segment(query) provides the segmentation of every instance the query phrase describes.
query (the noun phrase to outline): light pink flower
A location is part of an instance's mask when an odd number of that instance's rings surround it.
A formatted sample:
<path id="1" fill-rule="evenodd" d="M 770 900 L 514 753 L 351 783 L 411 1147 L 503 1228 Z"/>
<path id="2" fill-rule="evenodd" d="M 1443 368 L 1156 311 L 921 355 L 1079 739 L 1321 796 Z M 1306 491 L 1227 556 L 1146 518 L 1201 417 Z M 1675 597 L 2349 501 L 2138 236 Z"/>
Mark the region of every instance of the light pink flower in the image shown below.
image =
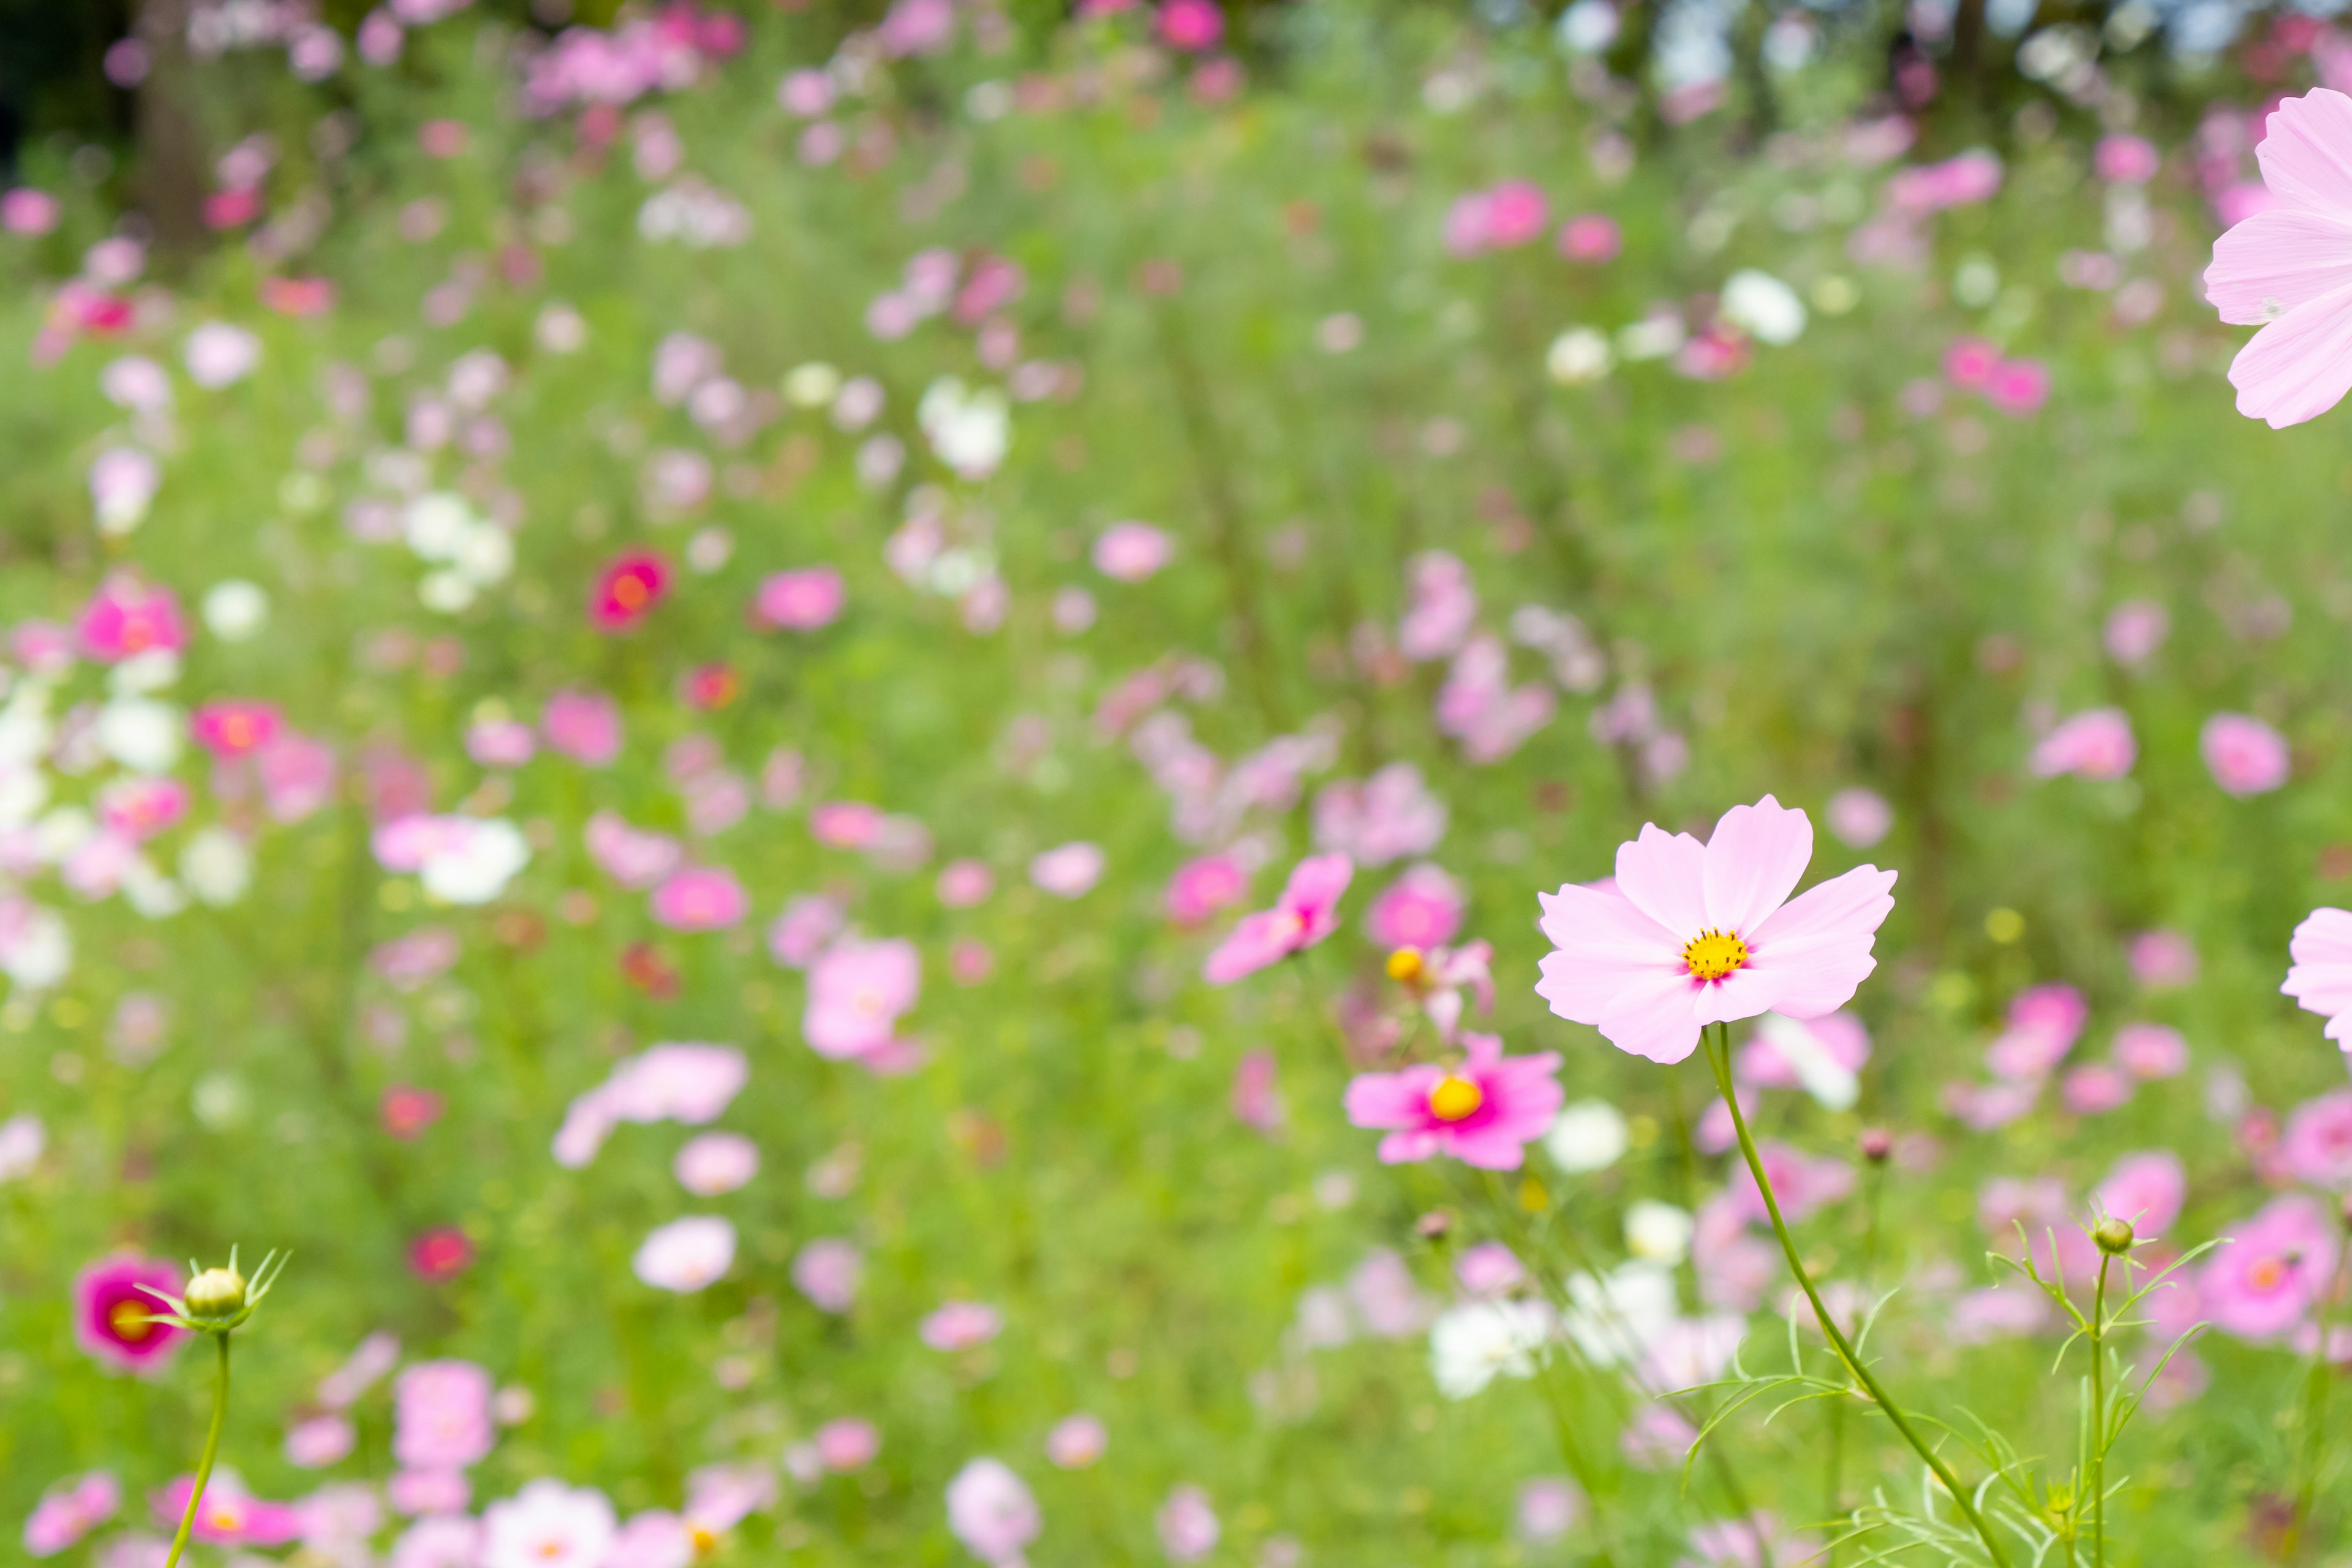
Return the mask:
<path id="1" fill-rule="evenodd" d="M 862 1468 L 877 1456 L 880 1445 L 880 1433 L 869 1421 L 846 1416 L 825 1423 L 814 1434 L 814 1444 L 820 1461 L 828 1470 L 845 1473 Z"/>
<path id="2" fill-rule="evenodd" d="M 2240 798 L 2276 789 L 2286 781 L 2290 767 L 2289 749 L 2284 736 L 2261 720 L 2243 714 L 2220 712 L 2208 719 L 2200 734 L 2200 751 L 2215 782 L 2226 792 Z"/>
<path id="3" fill-rule="evenodd" d="M 2049 777 L 2070 773 L 2099 781 L 2123 777 L 2130 772 L 2137 752 L 2128 718 L 2120 709 L 2105 708 L 2084 711 L 2063 721 L 2038 743 L 2029 758 L 2029 767 L 2037 776 Z"/>
<path id="4" fill-rule="evenodd" d="M 1475 623 L 1478 603 L 1467 567 L 1454 554 L 1433 551 L 1415 555 L 1408 564 L 1408 587 L 1412 603 L 1399 627 L 1398 648 L 1406 658 L 1421 663 L 1458 653 Z"/>
<path id="5" fill-rule="evenodd" d="M 605 1495 L 590 1489 L 572 1489 L 556 1479 L 543 1479 L 527 1483 L 515 1497 L 490 1504 L 484 1513 L 480 1568 L 601 1568 L 617 1533 L 615 1514 Z"/>
<path id="6" fill-rule="evenodd" d="M 486 1370 L 469 1362 L 453 1360 L 415 1363 L 403 1371 L 394 1384 L 395 1432 L 393 1455 L 403 1467 L 420 1470 L 463 1469 L 488 1456 L 495 1440 L 490 1412 L 492 1380 Z"/>
<path id="7" fill-rule="evenodd" d="M 1560 226 L 1556 237 L 1556 248 L 1562 258 L 1574 262 L 1597 263 L 1612 259 L 1622 251 L 1622 230 L 1615 219 L 1602 214 L 1590 213 L 1572 216 Z"/>
<path id="8" fill-rule="evenodd" d="M 2345 162 L 2345 149 L 2352 144 L 2352 97 L 2319 87 L 2301 98 L 2285 98 L 2271 114 L 2256 153 L 2273 205 L 2246 217 L 2215 241 L 2212 263 L 2204 275 L 2206 296 L 2226 323 L 2263 327 L 2235 357 L 2230 374 L 2240 414 L 2281 428 L 2313 418 L 2336 405 L 2352 383 L 2352 166 Z"/>
<path id="9" fill-rule="evenodd" d="M 2149 1023 L 2131 1023 L 2119 1027 L 2111 1047 L 2111 1056 L 2118 1067 L 2137 1079 L 2152 1079 L 2177 1076 L 2187 1068 L 2189 1055 L 2187 1042 L 2179 1031 L 2167 1026 Z"/>
<path id="10" fill-rule="evenodd" d="M 1020 1568 L 1024 1549 L 1036 1538 L 1042 1527 L 1042 1516 L 1031 1490 L 1009 1468 L 994 1458 L 981 1458 L 968 1463 L 947 1487 L 946 1500 L 950 1530 L 973 1554 L 993 1568 Z"/>
<path id="11" fill-rule="evenodd" d="M 741 1134 L 716 1131 L 698 1135 L 681 1148 L 672 1166 L 676 1178 L 688 1193 L 708 1198 L 741 1188 L 756 1175 L 761 1163 L 757 1145 Z"/>
<path id="12" fill-rule="evenodd" d="M 2179 1217 L 2186 1194 L 2186 1173 L 2179 1157 L 2167 1149 L 2124 1156 L 2094 1194 L 2095 1213 L 2129 1222 L 2140 1239 L 2162 1236 Z"/>
<path id="13" fill-rule="evenodd" d="M 604 694 L 582 689 L 560 690 L 549 699 L 541 716 L 541 730 L 552 750 L 586 766 L 607 766 L 618 757 L 623 745 L 623 725 L 618 705 Z"/>
<path id="14" fill-rule="evenodd" d="M 762 580 L 753 605 L 753 622 L 767 628 L 803 631 L 819 629 L 838 618 L 845 602 L 845 589 L 840 573 L 827 566 L 774 574 Z"/>
<path id="15" fill-rule="evenodd" d="M 1381 947 L 1429 949 L 1443 947 L 1458 932 L 1467 902 L 1459 884 L 1441 868 L 1425 862 L 1414 865 L 1376 898 L 1366 913 L 1366 930 L 1371 940 Z"/>
<path id="16" fill-rule="evenodd" d="M 1276 1086 L 1277 1062 L 1272 1051 L 1255 1050 L 1244 1053 L 1237 1063 L 1230 1097 L 1234 1117 L 1245 1125 L 1267 1133 L 1279 1131 L 1286 1121 L 1286 1107 Z"/>
<path id="17" fill-rule="evenodd" d="M 1736 1076 L 1741 1083 L 1762 1088 L 1795 1088 L 1803 1086 L 1806 1078 L 1788 1054 L 1791 1047 L 1801 1052 L 1810 1040 L 1811 1049 L 1847 1074 L 1858 1073 L 1870 1058 L 1872 1041 L 1861 1018 L 1843 1010 L 1794 1025 L 1802 1035 L 1791 1043 L 1762 1030 L 1739 1049 L 1735 1058 Z M 1748 1102 L 1742 1100 L 1743 1113 Z"/>
<path id="18" fill-rule="evenodd" d="M 2323 1033 L 2352 1053 L 2352 912 L 2326 907 L 2316 910 L 2297 926 L 2291 940 L 2290 952 L 2293 963 L 2281 988 L 2282 994 L 2296 998 L 2302 1009 L 2326 1016 L 2330 1020 Z"/>
<path id="19" fill-rule="evenodd" d="M 818 1310 L 834 1314 L 846 1313 L 853 1305 L 862 1276 L 862 1255 L 853 1243 L 840 1238 L 820 1238 L 805 1245 L 793 1262 L 792 1275 L 794 1285 Z"/>
<path id="20" fill-rule="evenodd" d="M 1105 575 L 1125 582 L 1139 582 L 1152 576 L 1168 565 L 1175 554 L 1173 542 L 1166 532 L 1139 521 L 1117 523 L 1097 538 L 1092 552 L 1093 564 Z"/>
<path id="21" fill-rule="evenodd" d="M 283 1449 L 289 1462 L 303 1468 L 320 1468 L 337 1463 L 353 1451 L 357 1434 L 350 1420 L 340 1413 L 330 1413 L 303 1419 L 289 1428 Z"/>
<path id="22" fill-rule="evenodd" d="M 676 1514 L 661 1510 L 646 1510 L 632 1516 L 618 1529 L 602 1568 L 690 1568 L 697 1556 L 696 1537 L 688 1522 Z"/>
<path id="23" fill-rule="evenodd" d="M 689 1125 L 707 1124 L 721 1114 L 748 1079 L 748 1062 L 743 1053 L 735 1047 L 704 1043 L 660 1043 L 617 1064 L 603 1089 L 612 1113 L 618 1120 L 640 1122 L 672 1121 Z"/>
<path id="24" fill-rule="evenodd" d="M 2099 178 L 2111 183 L 2139 184 L 2147 182 L 2158 172 L 2162 159 L 2154 144 L 2143 137 L 2119 132 L 2112 132 L 2100 138 L 2094 150 L 2094 168 Z"/>
<path id="25" fill-rule="evenodd" d="M 2298 1106 L 2287 1120 L 2281 1151 L 2286 1168 L 2297 1180 L 2338 1191 L 2352 1190 L 2352 1090 L 2337 1089 L 2319 1096 Z"/>
<path id="26" fill-rule="evenodd" d="M 669 1222 L 650 1233 L 635 1256 L 632 1268 L 640 1279 L 657 1288 L 681 1294 L 701 1290 L 723 1277 L 733 1262 L 736 1247 L 736 1229 L 726 1218 L 711 1215 L 689 1215 Z"/>
<path id="27" fill-rule="evenodd" d="M 1236 857 L 1226 852 L 1198 857 L 1179 868 L 1168 885 L 1164 900 L 1170 918 L 1183 926 L 1199 925 L 1217 911 L 1240 900 L 1248 892 L 1249 872 Z"/>
<path id="28" fill-rule="evenodd" d="M 1866 788 L 1852 787 L 1836 792 L 1826 805 L 1825 821 L 1833 837 L 1852 848 L 1865 849 L 1875 846 L 1891 830 L 1894 821 L 1893 808 L 1883 797 Z"/>
<path id="29" fill-rule="evenodd" d="M 2171 930 L 2157 930 L 2134 936 L 2127 946 L 2127 958 L 2136 978 L 2144 986 L 2152 990 L 2172 988 L 2190 984 L 2198 973 L 2198 960 L 2194 945 L 2186 934 Z"/>
<path id="30" fill-rule="evenodd" d="M 1107 859 L 1099 846 L 1085 841 L 1073 841 L 1037 855 L 1030 864 L 1030 879 L 1035 886 L 1058 897 L 1072 899 L 1085 895 L 1101 879 Z"/>
<path id="31" fill-rule="evenodd" d="M 1759 1152 L 1784 1217 L 1793 1222 L 1850 1194 L 1856 1181 L 1852 1165 L 1832 1156 L 1810 1156 L 1786 1144 L 1767 1141 L 1759 1144 Z M 1727 1194 L 1738 1215 L 1751 1224 L 1763 1224 L 1769 1218 L 1753 1173 L 1743 1162 L 1735 1166 Z"/>
<path id="32" fill-rule="evenodd" d="M 791 968 L 806 968 L 842 929 L 846 916 L 839 904 L 822 895 L 808 895 L 790 901 L 768 929 L 767 939 L 769 953 L 779 963 Z"/>
<path id="33" fill-rule="evenodd" d="M 952 861 L 943 867 L 935 885 L 936 894 L 945 907 L 960 909 L 973 907 L 986 900 L 993 890 L 993 876 L 986 863 L 974 859 L 964 858 Z"/>
<path id="34" fill-rule="evenodd" d="M 1421 1063 L 1398 1072 L 1360 1074 L 1347 1088 L 1344 1103 L 1351 1125 L 1390 1130 L 1379 1147 L 1379 1159 L 1387 1163 L 1417 1162 L 1443 1152 L 1479 1168 L 1514 1170 L 1522 1163 L 1524 1144 L 1547 1131 L 1565 1096 L 1553 1075 L 1560 1063 L 1556 1053 L 1506 1058 L 1497 1037 L 1475 1035 L 1465 1037 L 1465 1057 L 1456 1068 Z"/>
<path id="35" fill-rule="evenodd" d="M 216 1545 L 270 1547 L 285 1545 L 299 1538 L 302 1521 L 299 1510 L 290 1504 L 255 1498 L 234 1473 L 225 1469 L 216 1470 L 208 1480 L 194 1513 L 191 1539 Z M 158 1521 L 174 1525 L 187 1513 L 189 1502 L 196 1489 L 194 1475 L 182 1475 L 150 1500 Z"/>
<path id="36" fill-rule="evenodd" d="M 1000 1312 L 986 1304 L 964 1300 L 950 1300 L 924 1318 L 919 1332 L 924 1343 L 933 1350 L 950 1352 L 974 1348 L 995 1338 L 1003 1326 Z"/>
<path id="37" fill-rule="evenodd" d="M 1619 1048 L 1664 1064 L 1683 1060 L 1696 1048 L 1702 1026 L 1775 1012 L 1801 1021 L 1841 1008 L 1874 966 L 1874 934 L 1891 909 L 1895 873 L 1864 865 L 1789 900 L 1811 855 L 1813 833 L 1807 816 L 1768 795 L 1755 805 L 1734 806 L 1722 816 L 1707 844 L 1649 826 L 1618 850 L 1613 889 L 1564 884 L 1556 895 L 1538 895 L 1542 931 L 1557 949 L 1543 959 L 1538 991 L 1559 1016 L 1595 1026 Z"/>
<path id="38" fill-rule="evenodd" d="M 2137 1085 L 2129 1076 L 2110 1063 L 2093 1062 L 2077 1066 L 2065 1074 L 2061 1084 L 2061 1099 L 2068 1110 L 2079 1115 L 2101 1114 L 2119 1108 L 2129 1100 Z"/>
<path id="39" fill-rule="evenodd" d="M 1077 1469 L 1090 1467 L 1099 1459 L 1107 1447 L 1107 1432 L 1102 1421 L 1083 1412 L 1065 1417 L 1049 1431 L 1045 1448 L 1050 1461 L 1062 1469 Z"/>
<path id="40" fill-rule="evenodd" d="M 2103 627 L 2103 641 L 2110 657 L 2126 667 L 2137 667 L 2146 662 L 2161 647 L 2169 632 L 2169 614 L 2162 605 L 2146 600 L 2131 600 L 2118 605 L 2109 615 Z"/>
<path id="41" fill-rule="evenodd" d="M 1197 1562 L 1214 1549 L 1221 1536 L 1221 1525 L 1206 1493 L 1196 1486 L 1185 1485 L 1174 1489 L 1156 1516 L 1155 1523 L 1163 1549 L 1171 1562 L 1181 1564 Z"/>
<path id="42" fill-rule="evenodd" d="M 2210 1255 L 2197 1278 L 2198 1293 L 2205 1316 L 2224 1331 L 2256 1342 L 2284 1338 L 2301 1324 L 2333 1277 L 2337 1247 L 2336 1227 L 2320 1203 L 2299 1194 L 2276 1199 L 2231 1234 L 2230 1242 Z"/>
<path id="43" fill-rule="evenodd" d="M 1994 1075 L 2012 1081 L 2042 1079 L 2063 1060 L 2081 1035 L 2089 1010 L 2080 992 L 2071 985 L 2053 984 L 2027 989 L 2011 1002 L 2005 1031 L 1987 1047 L 1986 1063 Z"/>
<path id="44" fill-rule="evenodd" d="M 725 929 L 740 922 L 750 907 L 748 899 L 735 875 L 722 868 L 688 867 L 669 876 L 654 890 L 650 909 L 656 921 L 672 930 L 694 931 Z"/>
<path id="45" fill-rule="evenodd" d="M 1379 866 L 1410 856 L 1427 853 L 1443 838 L 1449 819 L 1445 805 L 1426 786 L 1419 769 L 1408 762 L 1386 764 L 1361 784 L 1343 780 L 1324 786 L 1316 796 L 1313 814 L 1316 846 L 1321 851 L 1345 853 L 1360 866 Z"/>
<path id="46" fill-rule="evenodd" d="M 75 1544 L 87 1533 L 113 1516 L 120 1503 L 120 1487 L 111 1473 L 100 1470 L 61 1481 L 47 1489 L 24 1525 L 23 1544 L 29 1556 L 49 1557 Z"/>
<path id="47" fill-rule="evenodd" d="M 386 1484 L 387 1498 L 395 1511 L 410 1516 L 463 1513 L 471 1500 L 471 1483 L 462 1472 L 455 1470 L 403 1470 L 391 1475 Z"/>
<path id="48" fill-rule="evenodd" d="M 920 984 L 920 961 L 913 943 L 900 939 L 869 942 L 849 939 L 830 947 L 811 965 L 803 1028 L 805 1042 L 819 1054 L 835 1059 L 851 1058 L 884 1049 L 892 1043 L 898 1019 L 916 1004 Z"/>
<path id="49" fill-rule="evenodd" d="M 1526 1268 L 1507 1245 L 1491 1240 L 1466 1248 L 1455 1263 L 1455 1279 L 1465 1293 L 1475 1296 L 1496 1296 L 1514 1290 L 1525 1283 L 1528 1278 Z"/>
<path id="50" fill-rule="evenodd" d="M 1328 938 L 1339 926 L 1337 905 L 1352 878 L 1353 865 L 1345 854 L 1328 854 L 1305 858 L 1295 867 L 1273 909 L 1247 915 L 1206 960 L 1202 973 L 1210 984 L 1228 984 Z"/>

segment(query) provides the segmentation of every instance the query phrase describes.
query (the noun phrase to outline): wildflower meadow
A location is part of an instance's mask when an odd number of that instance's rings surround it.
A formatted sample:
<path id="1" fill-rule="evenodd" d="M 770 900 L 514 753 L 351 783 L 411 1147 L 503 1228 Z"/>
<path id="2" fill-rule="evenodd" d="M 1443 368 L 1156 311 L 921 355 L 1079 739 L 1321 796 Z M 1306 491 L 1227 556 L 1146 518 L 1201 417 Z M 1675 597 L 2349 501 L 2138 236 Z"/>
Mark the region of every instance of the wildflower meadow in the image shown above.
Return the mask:
<path id="1" fill-rule="evenodd" d="M 2315 7 L 1497 0 L 1464 9 L 1369 0 L 635 4 L 158 0 L 100 39 L 107 122 L 28 121 L 0 207 L 0 1556 L 111 1568 L 688 1568 L 692 1565 L 1380 1567 L 2352 1564 L 2352 563 L 2351 36 Z"/>

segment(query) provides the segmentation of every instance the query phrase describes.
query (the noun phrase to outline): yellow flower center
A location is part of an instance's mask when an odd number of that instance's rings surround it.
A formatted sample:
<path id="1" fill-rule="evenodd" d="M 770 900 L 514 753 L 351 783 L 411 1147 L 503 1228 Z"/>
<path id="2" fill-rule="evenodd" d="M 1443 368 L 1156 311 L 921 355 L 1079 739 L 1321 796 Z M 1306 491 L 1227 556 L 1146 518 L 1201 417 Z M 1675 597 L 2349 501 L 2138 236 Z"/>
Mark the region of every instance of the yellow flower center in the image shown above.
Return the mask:
<path id="1" fill-rule="evenodd" d="M 1386 962 L 1386 972 L 1392 980 L 1410 984 L 1422 975 L 1424 966 L 1423 955 L 1419 948 L 1408 945 L 1400 947 L 1391 952 Z"/>
<path id="2" fill-rule="evenodd" d="M 1747 944 L 1738 935 L 1708 928 L 1685 945 L 1683 953 L 1689 973 L 1702 982 L 1718 980 L 1744 966 L 1749 955 Z"/>
<path id="3" fill-rule="evenodd" d="M 718 1535 L 700 1523 L 689 1523 L 688 1533 L 693 1549 L 698 1555 L 709 1555 L 718 1545 Z"/>
<path id="4" fill-rule="evenodd" d="M 1443 1122 L 1458 1122 L 1476 1112 L 1484 1103 L 1484 1093 L 1475 1082 L 1450 1073 L 1431 1089 L 1428 1103 L 1430 1113 Z"/>
<path id="5" fill-rule="evenodd" d="M 131 1343 L 142 1342 L 156 1331 L 151 1319 L 149 1310 L 144 1304 L 133 1300 L 123 1300 L 111 1304 L 107 1310 L 109 1327 L 119 1339 Z"/>

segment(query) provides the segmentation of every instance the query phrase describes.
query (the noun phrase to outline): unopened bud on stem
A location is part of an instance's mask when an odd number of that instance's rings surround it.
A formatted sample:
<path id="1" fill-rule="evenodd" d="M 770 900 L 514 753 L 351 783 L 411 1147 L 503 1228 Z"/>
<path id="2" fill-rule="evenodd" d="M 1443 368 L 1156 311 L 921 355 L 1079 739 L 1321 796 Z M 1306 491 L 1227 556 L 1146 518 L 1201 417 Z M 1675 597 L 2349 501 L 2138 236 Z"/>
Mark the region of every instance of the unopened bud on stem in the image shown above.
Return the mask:
<path id="1" fill-rule="evenodd" d="M 2109 1256 L 2119 1256 L 2128 1252 L 2134 1243 L 2135 1232 L 2128 1221 L 2111 1217 L 2101 1222 L 2093 1231 L 2093 1238 L 2101 1251 Z"/>
<path id="2" fill-rule="evenodd" d="M 201 1321 L 219 1321 L 235 1317 L 247 1304 L 247 1282 L 234 1268 L 215 1268 L 203 1270 L 187 1285 L 184 1298 L 190 1317 Z"/>

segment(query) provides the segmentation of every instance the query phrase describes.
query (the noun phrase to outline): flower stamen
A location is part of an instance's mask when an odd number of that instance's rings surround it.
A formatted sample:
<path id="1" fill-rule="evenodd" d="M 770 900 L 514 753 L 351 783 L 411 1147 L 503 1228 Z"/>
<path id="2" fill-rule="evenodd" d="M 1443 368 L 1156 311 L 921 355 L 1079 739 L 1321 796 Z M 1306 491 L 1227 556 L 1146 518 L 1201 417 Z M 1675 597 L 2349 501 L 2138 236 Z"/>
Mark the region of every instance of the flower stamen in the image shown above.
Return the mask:
<path id="1" fill-rule="evenodd" d="M 1694 978 L 1705 982 L 1717 981 L 1746 965 L 1750 952 L 1743 940 L 1732 933 L 1707 928 L 1683 947 L 1683 956 L 1689 973 Z"/>
<path id="2" fill-rule="evenodd" d="M 1451 1123 L 1461 1121 L 1475 1114 L 1484 1104 L 1484 1092 L 1475 1081 L 1449 1073 L 1429 1090 L 1428 1104 L 1430 1114 L 1441 1121 Z"/>

